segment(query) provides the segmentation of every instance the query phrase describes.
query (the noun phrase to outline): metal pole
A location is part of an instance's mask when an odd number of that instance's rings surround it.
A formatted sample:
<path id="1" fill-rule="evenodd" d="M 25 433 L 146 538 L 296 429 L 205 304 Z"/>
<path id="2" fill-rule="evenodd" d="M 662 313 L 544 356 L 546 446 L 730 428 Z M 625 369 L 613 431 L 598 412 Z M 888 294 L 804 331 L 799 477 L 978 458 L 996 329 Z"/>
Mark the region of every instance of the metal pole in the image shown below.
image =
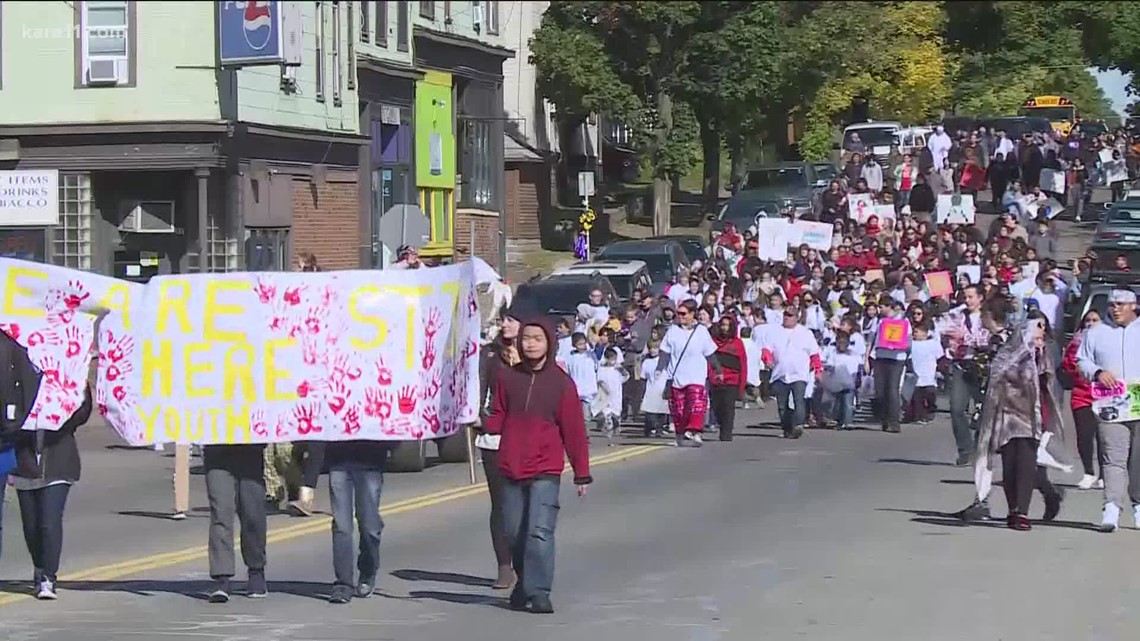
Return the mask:
<path id="1" fill-rule="evenodd" d="M 475 229 L 476 227 L 474 218 L 471 218 L 469 222 L 470 231 L 469 244 L 469 257 L 474 258 L 476 254 Z"/>

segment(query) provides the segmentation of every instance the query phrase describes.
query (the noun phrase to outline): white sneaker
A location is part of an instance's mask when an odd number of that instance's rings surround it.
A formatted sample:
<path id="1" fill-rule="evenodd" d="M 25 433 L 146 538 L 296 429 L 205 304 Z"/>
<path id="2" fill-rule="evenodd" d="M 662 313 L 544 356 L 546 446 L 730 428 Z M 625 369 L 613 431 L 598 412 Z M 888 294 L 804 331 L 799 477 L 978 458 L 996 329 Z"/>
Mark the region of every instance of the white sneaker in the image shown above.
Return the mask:
<path id="1" fill-rule="evenodd" d="M 1100 479 L 1097 479 L 1094 485 L 1094 489 L 1103 490 L 1105 486 L 1103 478 L 1098 478 Z"/>
<path id="2" fill-rule="evenodd" d="M 1097 482 L 1096 476 L 1085 474 L 1081 479 L 1077 485 L 1078 489 L 1083 490 L 1091 490 Z"/>
<path id="3" fill-rule="evenodd" d="M 1113 503 L 1106 503 L 1104 507 L 1100 531 L 1106 533 L 1110 533 L 1115 532 L 1118 527 L 1120 508 Z"/>
<path id="4" fill-rule="evenodd" d="M 1134 529 L 1140 529 L 1140 504 L 1133 505 Z"/>
<path id="5" fill-rule="evenodd" d="M 57 599 L 57 595 L 53 581 L 45 579 L 40 582 L 36 597 L 39 600 L 53 600 Z"/>

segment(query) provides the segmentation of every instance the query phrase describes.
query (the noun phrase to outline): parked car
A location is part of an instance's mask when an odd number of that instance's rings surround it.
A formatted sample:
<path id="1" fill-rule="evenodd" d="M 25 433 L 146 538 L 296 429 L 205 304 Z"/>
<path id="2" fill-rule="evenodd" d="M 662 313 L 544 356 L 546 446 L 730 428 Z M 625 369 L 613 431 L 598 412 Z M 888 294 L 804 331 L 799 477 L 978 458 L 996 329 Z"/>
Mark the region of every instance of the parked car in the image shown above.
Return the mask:
<path id="1" fill-rule="evenodd" d="M 690 271 L 691 264 L 680 242 L 668 239 L 647 239 L 618 241 L 605 246 L 595 255 L 595 260 L 599 262 L 638 260 L 645 262 L 652 282 L 651 290 L 656 294 L 663 293 L 667 285 Z"/>
<path id="2" fill-rule="evenodd" d="M 984 119 L 977 122 L 978 125 L 986 127 L 988 131 L 1004 130 L 1011 140 L 1019 140 L 1024 133 L 1034 133 L 1051 134 L 1053 130 L 1051 123 L 1046 118 L 1017 116 Z"/>
<path id="3" fill-rule="evenodd" d="M 790 201 L 799 216 L 813 211 L 813 199 L 815 192 L 827 186 L 827 182 L 820 179 L 817 175 L 813 164 L 805 162 L 786 162 L 774 166 L 760 167 L 748 170 L 739 182 L 734 184 L 733 195 L 725 206 L 734 209 L 734 201 L 743 201 L 751 203 L 764 201 L 780 203 Z"/>
<path id="4" fill-rule="evenodd" d="M 1074 299 L 1065 306 L 1064 317 L 1064 335 L 1066 340 L 1074 334 L 1081 319 L 1091 310 L 1097 311 L 1103 319 L 1111 323 L 1111 317 L 1108 307 L 1108 298 L 1113 290 L 1122 287 L 1130 289 L 1140 295 L 1140 275 L 1134 274 L 1118 274 L 1114 275 L 1095 275 L 1083 284 L 1081 296 Z"/>
<path id="5" fill-rule="evenodd" d="M 902 129 L 902 125 L 895 121 L 873 121 L 851 124 L 845 128 L 840 150 L 841 154 L 845 154 L 851 144 L 854 135 L 856 134 L 865 147 L 864 157 L 869 154 L 874 156 L 880 164 L 886 163 L 893 147 L 898 144 L 898 132 Z"/>
<path id="6" fill-rule="evenodd" d="M 1122 251 L 1128 251 L 1140 249 L 1140 200 L 1129 198 L 1108 204 L 1105 212 L 1096 228 L 1093 241 L 1093 245 L 1108 251 L 1115 249 Z"/>
<path id="7" fill-rule="evenodd" d="M 668 235 L 660 238 L 677 241 L 680 244 L 691 265 L 698 261 L 705 262 L 708 258 L 708 254 L 706 250 L 706 243 L 700 235 L 687 234 L 685 235 Z"/>
<path id="8" fill-rule="evenodd" d="M 740 192 L 723 206 L 718 214 L 711 218 L 710 233 L 710 244 L 715 242 L 723 230 L 725 223 L 732 222 L 739 230 L 745 230 L 754 225 L 758 218 L 777 217 L 783 203 L 764 198 L 762 193 L 755 198 L 750 197 L 747 192 Z"/>
<path id="9" fill-rule="evenodd" d="M 619 297 L 611 281 L 596 270 L 592 270 L 588 273 L 572 273 L 555 276 L 537 277 L 519 286 L 514 298 L 515 303 L 522 301 L 526 307 L 532 307 L 549 316 L 571 319 L 577 315 L 577 305 L 588 301 L 590 292 L 599 288 L 603 293 L 603 299 L 611 308 L 618 304 Z"/>
<path id="10" fill-rule="evenodd" d="M 640 260 L 615 260 L 611 261 L 597 262 L 583 262 L 561 268 L 555 271 L 548 277 L 548 281 L 555 280 L 566 277 L 576 277 L 584 274 L 605 276 L 615 291 L 618 302 L 625 303 L 632 299 L 633 293 L 638 288 L 649 290 L 652 282 L 645 262 Z"/>

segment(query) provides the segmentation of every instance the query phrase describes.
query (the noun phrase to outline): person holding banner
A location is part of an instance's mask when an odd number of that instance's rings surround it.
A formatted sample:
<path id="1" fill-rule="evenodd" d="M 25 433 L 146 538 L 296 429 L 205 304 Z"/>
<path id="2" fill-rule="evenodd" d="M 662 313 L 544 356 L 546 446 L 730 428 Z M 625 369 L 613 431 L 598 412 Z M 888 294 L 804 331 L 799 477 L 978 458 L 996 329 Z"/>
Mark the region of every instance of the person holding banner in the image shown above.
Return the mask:
<path id="1" fill-rule="evenodd" d="M 1116 390 L 1119 382 L 1125 386 L 1140 380 L 1140 372 L 1135 355 L 1140 353 L 1140 325 L 1137 321 L 1137 296 L 1132 290 L 1120 288 L 1112 291 L 1109 302 L 1113 325 L 1102 323 L 1089 330 L 1078 351 L 1077 360 L 1081 374 L 1092 384 L 1094 396 L 1101 390 Z M 1105 500 L 1100 530 L 1109 533 L 1117 530 L 1121 511 L 1126 507 L 1132 507 L 1135 522 L 1140 526 L 1140 447 L 1134 446 L 1140 427 L 1140 420 L 1133 420 L 1130 412 L 1120 415 L 1111 407 L 1099 412 L 1099 433 L 1104 461 L 1103 473 L 1105 489 Z M 1105 397 L 1112 392 L 1104 392 Z"/>
<path id="2" fill-rule="evenodd" d="M 500 372 L 495 386 L 491 412 L 484 422 L 485 432 L 502 436 L 499 451 L 499 469 L 503 476 L 503 508 L 505 528 L 519 580 L 509 598 L 510 608 L 524 611 L 529 604 L 531 612 L 547 614 L 554 612 L 550 597 L 554 577 L 555 531 L 559 506 L 559 489 L 564 465 L 563 451 L 569 459 L 580 498 L 586 496 L 586 486 L 594 481 L 590 475 L 588 440 L 582 408 L 575 385 L 568 375 L 555 365 L 557 345 L 552 328 L 544 317 L 526 321 L 520 332 L 519 345 L 522 363 Z"/>
<path id="3" fill-rule="evenodd" d="M 300 441 L 294 443 L 291 452 L 292 468 L 300 471 L 301 483 L 297 491 L 297 497 L 289 502 L 287 508 L 291 515 L 307 518 L 313 514 L 313 504 L 317 482 L 324 468 L 325 446 L 324 441 Z M 304 272 L 321 272 L 316 256 L 311 253 L 303 253 L 298 256 L 297 271 Z"/>

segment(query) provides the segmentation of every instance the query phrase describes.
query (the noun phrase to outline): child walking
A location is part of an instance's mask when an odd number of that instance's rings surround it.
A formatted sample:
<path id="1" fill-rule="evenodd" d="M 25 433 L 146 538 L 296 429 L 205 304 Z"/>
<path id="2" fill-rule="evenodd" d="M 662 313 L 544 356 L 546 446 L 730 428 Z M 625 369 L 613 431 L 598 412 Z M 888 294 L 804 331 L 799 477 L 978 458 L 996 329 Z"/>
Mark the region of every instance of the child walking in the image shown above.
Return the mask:
<path id="1" fill-rule="evenodd" d="M 932 337 L 926 324 L 916 324 L 913 330 L 913 338 L 911 348 L 911 367 L 916 377 L 915 389 L 912 400 L 915 423 L 928 424 L 932 421 L 932 415 L 935 409 L 937 387 L 937 371 L 938 359 L 944 354 L 940 341 Z"/>
<path id="2" fill-rule="evenodd" d="M 829 395 L 833 396 L 833 417 L 839 430 L 853 429 L 851 425 L 854 413 L 854 399 L 856 388 L 856 380 L 864 358 L 851 350 L 850 337 L 846 332 L 838 331 L 836 336 L 834 349 L 826 351 L 823 358 L 824 372 L 824 386 Z"/>
<path id="3" fill-rule="evenodd" d="M 603 354 L 603 360 L 597 371 L 597 378 L 598 394 L 595 400 L 595 412 L 607 438 L 609 446 L 614 446 L 613 440 L 619 430 L 622 407 L 623 387 L 629 376 L 619 362 L 618 351 L 615 347 L 607 347 Z"/>
<path id="4" fill-rule="evenodd" d="M 585 420 L 588 424 L 594 414 L 592 407 L 598 391 L 597 362 L 592 351 L 590 351 L 586 335 L 578 331 L 572 337 L 573 351 L 566 357 L 566 371 L 576 386 Z"/>
<path id="5" fill-rule="evenodd" d="M 664 399 L 667 377 L 664 372 L 658 372 L 658 366 L 660 359 L 660 341 L 652 340 L 647 345 L 647 353 L 640 365 L 641 376 L 646 381 L 646 389 L 640 406 L 644 419 L 644 437 L 662 437 L 668 423 L 669 411 L 668 401 Z"/>

